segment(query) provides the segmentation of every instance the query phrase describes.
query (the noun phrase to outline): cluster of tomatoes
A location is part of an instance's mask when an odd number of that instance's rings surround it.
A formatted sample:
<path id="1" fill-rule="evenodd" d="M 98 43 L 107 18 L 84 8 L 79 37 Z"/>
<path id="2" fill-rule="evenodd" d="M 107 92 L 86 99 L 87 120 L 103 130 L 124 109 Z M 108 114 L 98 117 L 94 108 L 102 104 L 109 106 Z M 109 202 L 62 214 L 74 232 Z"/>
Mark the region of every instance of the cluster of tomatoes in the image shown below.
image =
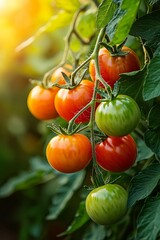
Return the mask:
<path id="1" fill-rule="evenodd" d="M 135 162 L 137 154 L 137 149 L 135 141 L 130 134 L 136 127 L 140 119 L 140 111 L 136 102 L 130 97 L 126 95 L 118 95 L 108 99 L 100 99 L 96 104 L 95 115 L 95 121 L 98 128 L 106 138 L 95 144 L 95 150 L 92 149 L 92 144 L 88 137 L 78 132 L 70 134 L 61 133 L 52 138 L 48 144 L 46 150 L 46 154 L 48 161 L 53 168 L 63 173 L 71 173 L 79 171 L 83 169 L 90 163 L 93 154 L 95 154 L 95 158 L 98 165 L 104 170 L 112 172 L 123 172 L 130 168 Z M 48 120 L 60 116 L 68 122 L 74 118 L 75 124 L 90 122 L 91 108 L 92 99 L 95 85 L 96 78 L 95 61 L 91 60 L 89 66 L 90 80 L 83 79 L 79 84 L 70 88 L 63 88 L 66 84 L 61 72 L 69 76 L 72 69 L 60 68 L 53 73 L 51 81 L 62 85 L 62 89 L 55 86 L 46 89 L 42 84 L 33 88 L 29 93 L 27 102 L 30 112 L 37 118 L 41 120 Z M 98 187 L 91 191 L 87 197 L 86 202 L 86 209 L 88 214 L 92 220 L 99 224 L 111 224 L 118 221 L 125 215 L 127 208 L 127 201 L 128 195 L 126 190 L 121 186 L 117 184 L 109 184 Z M 104 47 L 99 50 L 99 66 L 101 75 L 105 82 L 113 89 L 115 83 L 119 78 L 121 73 L 139 70 L 140 64 L 138 57 L 130 48 L 123 47 L 121 51 L 122 55 L 118 56 L 112 56 L 108 50 Z M 98 88 L 103 88 L 102 82 Z"/>

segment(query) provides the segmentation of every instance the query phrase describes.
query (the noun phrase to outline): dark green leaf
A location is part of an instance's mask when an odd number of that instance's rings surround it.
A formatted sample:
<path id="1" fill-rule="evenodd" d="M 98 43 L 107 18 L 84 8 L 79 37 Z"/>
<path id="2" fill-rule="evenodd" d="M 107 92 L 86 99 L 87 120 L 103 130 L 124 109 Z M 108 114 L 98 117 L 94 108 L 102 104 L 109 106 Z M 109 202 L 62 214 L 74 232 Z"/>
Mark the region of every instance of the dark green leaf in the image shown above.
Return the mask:
<path id="1" fill-rule="evenodd" d="M 160 61 L 160 45 L 154 54 L 154 55 L 149 65 L 148 66 L 148 73 L 147 73 L 144 85 L 144 93 L 143 91 L 144 98 L 145 100 L 149 100 L 156 97 L 160 96 L 160 67 L 159 69 Z"/>
<path id="2" fill-rule="evenodd" d="M 142 93 L 142 92 L 144 80 L 146 72 L 146 67 L 141 70 L 122 74 L 121 73 L 119 82 L 120 84 L 120 93 L 129 95 L 130 96 L 136 100 L 140 105 L 143 100 Z"/>
<path id="3" fill-rule="evenodd" d="M 153 5 L 158 2 L 160 1 L 158 0 L 148 0 L 148 3 L 152 5 Z"/>
<path id="4" fill-rule="evenodd" d="M 138 222 L 136 238 L 134 239 L 139 240 L 156 240 L 159 232 L 160 232 L 160 195 L 159 193 L 156 197 L 152 197 L 148 198 L 144 205 L 142 210 L 138 218 Z"/>
<path id="5" fill-rule="evenodd" d="M 31 170 L 36 171 L 41 171 L 39 170 L 48 172 L 52 171 L 51 167 L 50 166 L 46 160 L 47 159 L 43 159 L 39 157 L 33 157 L 35 158 L 31 158 L 30 162 L 30 166 Z"/>
<path id="6" fill-rule="evenodd" d="M 103 0 L 101 4 L 99 5 L 97 17 L 97 28 L 99 29 L 105 27 L 111 19 L 112 18 L 115 11 L 117 7 L 116 3 L 112 0 Z"/>
<path id="7" fill-rule="evenodd" d="M 104 240 L 105 238 L 110 236 L 111 235 L 111 231 L 110 228 L 105 227 L 107 226 L 98 225 L 94 223 L 91 223 L 84 234 L 82 238 L 82 240 L 92 240 L 90 239 L 94 240 L 92 239 L 99 240 Z"/>
<path id="8" fill-rule="evenodd" d="M 109 23 L 107 27 L 107 34 L 108 34 L 111 41 L 110 44 L 113 46 L 117 44 L 120 44 L 125 40 L 129 33 L 131 27 L 135 19 L 138 9 L 140 2 L 140 0 L 129 1 L 127 0 L 122 0 L 120 5 L 113 17 Z"/>
<path id="9" fill-rule="evenodd" d="M 158 104 L 154 106 L 149 113 L 148 122 L 149 120 L 149 128 L 154 129 L 158 129 L 160 126 L 160 104 L 159 106 Z"/>
<path id="10" fill-rule="evenodd" d="M 152 101 L 147 101 L 146 103 L 143 99 L 143 95 L 142 94 L 144 81 L 147 70 L 145 66 L 144 68 L 139 71 L 129 72 L 131 73 L 126 73 L 119 75 L 121 76 L 119 81 L 120 85 L 120 91 L 119 93 L 128 95 L 132 97 L 138 104 L 142 113 L 144 113 L 144 115 L 148 115 L 148 111 L 149 111 L 152 105 Z"/>
<path id="11" fill-rule="evenodd" d="M 156 186 L 160 178 L 160 164 L 156 163 L 151 165 L 150 166 L 143 170 L 137 175 L 134 177 L 133 178 L 130 184 L 129 191 L 128 206 L 131 207 L 136 203 L 136 201 L 146 198 L 152 192 Z"/>
<path id="12" fill-rule="evenodd" d="M 150 148 L 147 147 L 143 139 L 137 136 L 134 137 L 133 135 L 134 139 L 135 138 L 137 146 L 137 157 L 136 161 L 139 161 L 147 159 L 153 156 L 153 153 Z"/>
<path id="13" fill-rule="evenodd" d="M 159 43 L 160 29 L 160 11 L 156 11 L 142 17 L 136 20 L 131 29 L 130 34 L 136 36 L 140 36 L 141 38 L 146 40 L 149 46 L 150 44 L 156 47 L 157 47 Z"/>
<path id="14" fill-rule="evenodd" d="M 18 190 L 23 190 L 33 186 L 50 180 L 53 179 L 54 175 L 51 168 L 50 168 L 49 164 L 46 163 L 41 159 L 36 158 L 34 159 L 35 158 L 31 159 L 31 170 L 24 172 L 20 173 L 19 175 L 8 180 L 0 189 L 0 197 L 6 197 Z M 38 166 L 39 164 L 39 168 Z"/>
<path id="15" fill-rule="evenodd" d="M 89 219 L 89 217 L 87 213 L 86 212 L 85 206 L 85 202 L 81 202 L 79 206 L 79 208 L 78 208 L 73 221 L 67 229 L 66 231 L 59 235 L 60 236 L 61 236 L 73 233 L 74 232 L 84 225 Z"/>
<path id="16" fill-rule="evenodd" d="M 52 205 L 51 205 L 49 213 L 47 217 L 48 220 L 52 220 L 57 218 L 57 217 L 62 211 L 66 206 L 69 201 L 72 197 L 74 193 L 81 185 L 84 179 L 85 173 L 84 171 L 80 171 L 80 172 L 73 174 L 68 174 L 70 175 L 65 174 L 60 175 L 59 183 L 60 185 L 56 190 L 54 193 L 54 195 L 52 201 Z"/>
<path id="17" fill-rule="evenodd" d="M 151 150 L 159 156 L 160 156 L 160 128 L 156 130 L 150 130 L 150 129 L 146 131 L 144 135 L 146 144 Z"/>

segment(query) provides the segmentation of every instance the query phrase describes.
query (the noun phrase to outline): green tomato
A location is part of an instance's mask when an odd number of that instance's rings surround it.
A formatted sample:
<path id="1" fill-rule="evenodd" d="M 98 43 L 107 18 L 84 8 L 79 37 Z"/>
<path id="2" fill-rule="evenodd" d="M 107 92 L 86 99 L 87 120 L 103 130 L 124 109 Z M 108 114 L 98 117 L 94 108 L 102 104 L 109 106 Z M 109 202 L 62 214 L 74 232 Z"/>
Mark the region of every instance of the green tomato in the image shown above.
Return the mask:
<path id="1" fill-rule="evenodd" d="M 100 130 L 109 136 L 122 136 L 127 135 L 133 131 L 136 127 L 140 120 L 140 116 L 141 116 L 140 110 L 136 102 L 130 97 L 126 95 L 118 95 L 117 97 L 112 100 L 109 100 L 100 104 L 96 110 L 95 116 L 95 120 L 97 125 Z"/>
<path id="2" fill-rule="evenodd" d="M 96 223 L 98 224 L 105 225 L 113 224 L 121 220 L 125 215 L 127 211 L 127 206 L 128 194 L 126 190 L 122 187 L 120 185 L 114 184 L 109 184 L 96 188 L 90 192 L 86 199 L 86 209 L 87 213 L 92 220 Z"/>

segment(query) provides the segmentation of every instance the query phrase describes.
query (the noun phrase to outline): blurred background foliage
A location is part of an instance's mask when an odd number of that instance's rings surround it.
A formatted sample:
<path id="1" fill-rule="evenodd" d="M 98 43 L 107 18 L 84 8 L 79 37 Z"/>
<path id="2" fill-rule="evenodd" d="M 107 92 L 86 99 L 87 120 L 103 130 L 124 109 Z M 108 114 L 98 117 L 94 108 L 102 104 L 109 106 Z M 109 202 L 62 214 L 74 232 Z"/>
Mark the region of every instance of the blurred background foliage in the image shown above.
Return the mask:
<path id="1" fill-rule="evenodd" d="M 81 4 L 92 1 L 82 1 L 74 0 L 70 1 L 58 0 L 12 0 L 8 1 L 4 0 L 0 0 L 0 57 L 1 61 L 0 68 L 0 148 L 0 182 L 1 186 L 0 191 L 0 238 L 3 240 L 23 240 L 42 239 L 46 240 L 63 239 L 69 239 L 65 237 L 56 237 L 57 234 L 63 232 L 66 228 L 68 223 L 72 220 L 74 212 L 77 206 L 74 199 L 71 202 L 72 208 L 58 217 L 60 212 L 68 201 L 78 189 L 84 178 L 83 172 L 72 177 L 78 182 L 69 179 L 73 176 L 56 175 L 46 161 L 44 150 L 47 142 L 52 135 L 47 127 L 47 123 L 36 120 L 29 112 L 26 103 L 27 96 L 32 86 L 28 79 L 42 79 L 45 73 L 59 63 L 62 57 L 64 48 L 64 38 L 74 14 Z M 85 39 L 91 38 L 95 31 L 95 7 L 93 3 L 93 9 L 87 11 L 81 15 L 78 21 L 77 31 L 81 32 Z M 57 211 L 57 203 L 53 205 L 49 215 L 48 205 L 51 204 L 51 196 L 58 191 L 58 186 L 65 187 L 59 195 L 58 204 L 61 199 L 66 200 Z M 71 46 L 74 55 L 81 49 L 83 53 L 82 45 L 77 39 L 73 38 Z M 70 194 L 66 197 L 64 195 L 70 187 Z M 45 221 L 47 216 L 55 221 Z M 86 21 L 90 24 L 90 28 L 86 27 Z M 63 214 L 67 215 L 67 220 L 63 218 Z M 78 199 L 79 194 L 73 197 Z M 63 121 L 59 119 L 56 121 Z"/>

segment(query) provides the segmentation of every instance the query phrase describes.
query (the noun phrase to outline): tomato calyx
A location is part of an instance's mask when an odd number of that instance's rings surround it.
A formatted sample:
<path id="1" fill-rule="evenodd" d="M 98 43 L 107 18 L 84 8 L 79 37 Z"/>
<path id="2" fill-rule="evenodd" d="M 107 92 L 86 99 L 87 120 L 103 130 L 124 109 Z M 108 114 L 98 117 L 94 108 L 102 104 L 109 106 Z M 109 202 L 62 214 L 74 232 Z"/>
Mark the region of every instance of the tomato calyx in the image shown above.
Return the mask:
<path id="1" fill-rule="evenodd" d="M 114 99 L 118 96 L 120 88 L 120 86 L 118 82 L 118 81 L 114 84 L 114 88 L 113 89 L 109 94 L 108 91 L 105 90 L 107 89 L 101 88 L 98 89 L 97 87 L 96 92 L 103 98 L 101 99 L 96 99 L 97 102 L 101 102 L 110 101 Z"/>
<path id="2" fill-rule="evenodd" d="M 65 128 L 61 126 L 58 126 L 54 123 L 52 123 L 49 125 L 48 126 L 55 134 L 60 135 L 62 134 L 67 135 L 72 135 L 81 131 L 80 129 L 81 125 L 81 123 L 74 125 L 76 124 L 72 125 L 73 126 L 69 129 L 70 128 Z"/>
<path id="3" fill-rule="evenodd" d="M 109 51 L 111 56 L 114 57 L 120 57 L 128 55 L 130 53 L 127 51 L 122 51 L 122 47 L 123 47 L 127 39 L 127 37 L 120 45 L 116 45 L 112 46 L 108 44 L 110 43 L 102 42 L 99 43 Z"/>

